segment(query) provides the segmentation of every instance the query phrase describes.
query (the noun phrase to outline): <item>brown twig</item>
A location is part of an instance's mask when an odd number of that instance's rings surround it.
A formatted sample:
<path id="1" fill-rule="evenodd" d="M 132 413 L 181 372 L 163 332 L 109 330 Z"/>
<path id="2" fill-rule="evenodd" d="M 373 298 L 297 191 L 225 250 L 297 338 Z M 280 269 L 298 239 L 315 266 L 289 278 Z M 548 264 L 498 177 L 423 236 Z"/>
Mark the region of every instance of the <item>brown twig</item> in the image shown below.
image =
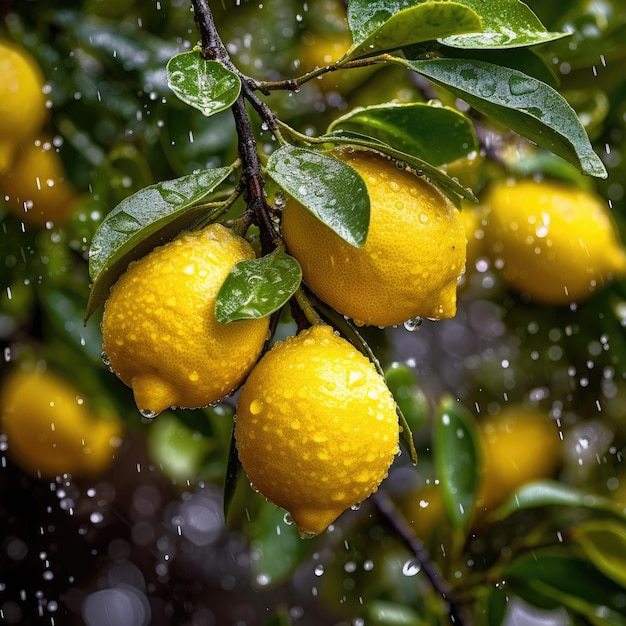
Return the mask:
<path id="1" fill-rule="evenodd" d="M 261 103 L 252 92 L 249 85 L 249 79 L 241 74 L 231 61 L 230 56 L 218 33 L 211 11 L 206 0 L 192 0 L 196 23 L 201 36 L 201 45 L 204 58 L 218 61 L 231 71 L 238 75 L 242 84 L 242 91 L 231 108 L 235 123 L 238 139 L 238 153 L 242 163 L 242 180 L 244 184 L 244 198 L 250 211 L 255 217 L 255 222 L 259 226 L 262 252 L 266 254 L 272 251 L 275 247 L 278 236 L 271 217 L 271 210 L 263 193 L 264 181 L 255 139 L 245 105 L 246 99 L 250 100 L 252 104 L 262 115 L 266 123 L 276 126 L 275 117 L 270 110 Z"/>
<path id="2" fill-rule="evenodd" d="M 417 538 L 408 524 L 398 512 L 393 502 L 380 490 L 371 496 L 371 497 L 378 510 L 412 553 L 435 591 L 443 598 L 448 605 L 450 622 L 456 626 L 471 626 L 471 622 L 463 613 L 453 597 L 452 591 L 448 583 L 441 576 L 423 543 Z"/>

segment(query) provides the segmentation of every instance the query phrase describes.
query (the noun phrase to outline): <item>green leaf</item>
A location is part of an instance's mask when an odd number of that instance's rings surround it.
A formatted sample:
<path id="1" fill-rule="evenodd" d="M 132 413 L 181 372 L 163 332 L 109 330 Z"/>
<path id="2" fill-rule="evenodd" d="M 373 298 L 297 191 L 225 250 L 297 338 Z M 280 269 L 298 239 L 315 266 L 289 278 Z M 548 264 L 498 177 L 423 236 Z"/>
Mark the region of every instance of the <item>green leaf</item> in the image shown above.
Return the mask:
<path id="1" fill-rule="evenodd" d="M 369 617 L 368 623 L 377 626 L 426 626 L 428 622 L 424 621 L 418 612 L 410 606 L 396 602 L 392 602 L 385 600 L 376 599 L 370 600 L 367 604 L 367 610 Z"/>
<path id="2" fill-rule="evenodd" d="M 424 426 L 427 420 L 429 412 L 429 405 L 428 400 L 422 389 L 418 386 L 414 370 L 400 363 L 394 363 L 385 370 L 385 380 L 397 403 L 412 429 L 416 430 Z"/>
<path id="3" fill-rule="evenodd" d="M 588 559 L 602 572 L 621 586 L 626 588 L 626 525 L 615 521 L 603 520 L 595 520 L 583 524 L 573 530 L 573 537 L 581 546 Z"/>
<path id="4" fill-rule="evenodd" d="M 468 528 L 474 509 L 475 502 L 479 487 L 479 470 L 481 466 L 477 427 L 473 416 L 465 407 L 449 398 L 443 398 L 439 405 L 434 425 L 433 438 L 433 455 L 437 477 L 440 481 L 442 498 L 448 519 L 454 528 L 464 531 Z"/>
<path id="5" fill-rule="evenodd" d="M 240 320 L 264 317 L 281 308 L 297 290 L 302 278 L 302 272 L 298 261 L 280 250 L 260 258 L 239 261 L 231 270 L 218 292 L 215 311 L 219 322 L 224 323 Z"/>
<path id="6" fill-rule="evenodd" d="M 473 127 L 469 119 L 461 113 L 448 107 L 438 107 L 422 103 L 410 104 L 382 104 L 354 110 L 334 121 L 328 128 L 329 133 L 336 129 L 350 131 L 374 138 L 395 148 L 400 151 L 425 160 L 435 166 L 454 161 L 477 149 L 477 145 Z"/>
<path id="7" fill-rule="evenodd" d="M 461 205 L 461 198 L 477 202 L 472 190 L 464 187 L 455 180 L 436 167 L 422 159 L 400 151 L 374 138 L 351 132 L 337 130 L 320 138 L 336 144 L 353 145 L 367 147 L 392 157 L 396 160 L 399 167 L 407 165 L 414 169 L 419 176 L 425 175 L 429 182 L 434 183 L 459 209 Z"/>
<path id="8" fill-rule="evenodd" d="M 205 116 L 209 116 L 229 108 L 238 98 L 241 88 L 241 82 L 238 76 L 227 69 L 219 62 L 204 60 L 199 50 L 195 49 L 191 51 L 178 54 L 171 58 L 167 65 L 167 81 L 170 88 L 178 98 L 187 104 L 201 111 Z"/>
<path id="9" fill-rule="evenodd" d="M 345 241 L 358 248 L 365 244 L 369 225 L 370 213 L 369 196 L 364 181 L 355 169 L 333 156 L 314 150 L 285 145 L 271 154 L 267 166 L 267 171 L 276 183 Z"/>
<path id="10" fill-rule="evenodd" d="M 212 192 L 231 174 L 232 168 L 215 168 L 146 187 L 125 199 L 107 215 L 94 234 L 89 251 L 89 273 L 93 282 L 85 316 L 85 320 L 107 299 L 111 287 L 131 261 L 143 256 L 159 243 L 172 237 L 182 229 L 191 225 L 206 216 L 207 208 L 192 209 Z"/>
<path id="11" fill-rule="evenodd" d="M 503 519 L 521 510 L 551 506 L 564 507 L 574 507 L 607 514 L 626 520 L 626 513 L 620 509 L 609 499 L 579 491 L 574 488 L 555 481 L 537 481 L 525 485 L 516 492 L 500 507 L 493 514 L 493 519 Z"/>
<path id="12" fill-rule="evenodd" d="M 239 480 L 244 474 L 236 446 L 235 429 L 233 425 L 227 463 L 223 492 L 223 505 L 224 515 L 227 525 L 230 521 L 231 515 L 231 507 L 235 500 Z"/>
<path id="13" fill-rule="evenodd" d="M 462 4 L 472 9 L 481 17 L 483 29 L 478 33 L 455 35 L 443 38 L 442 43 L 450 46 L 464 48 L 507 48 L 522 47 L 545 43 L 564 37 L 568 33 L 548 32 L 541 22 L 528 6 L 518 0 L 499 0 L 495 2 L 486 2 L 482 0 L 456 0 Z"/>
<path id="14" fill-rule="evenodd" d="M 477 110 L 573 163 L 578 165 L 583 173 L 602 178 L 607 176 L 606 170 L 598 155 L 594 152 L 586 133 L 575 112 L 563 97 L 548 85 L 519 71 L 480 61 L 453 59 L 435 59 L 404 62 L 407 67 L 423 75 L 465 101 Z"/>
<path id="15" fill-rule="evenodd" d="M 437 0 L 352 0 L 348 6 L 348 23 L 353 39 L 353 44 L 346 54 L 344 61 L 371 55 L 378 52 L 392 50 L 425 41 L 433 40 L 455 34 L 481 31 L 482 24 L 480 18 L 475 11 L 459 2 L 451 1 L 441 2 Z"/>
<path id="16" fill-rule="evenodd" d="M 502 573 L 509 590 L 531 603 L 546 608 L 564 606 L 586 617 L 593 624 L 611 626 L 623 626 L 626 622 L 623 613 L 624 589 L 602 574 L 588 561 L 568 553 L 561 545 L 557 547 L 531 551 L 515 559 Z"/>

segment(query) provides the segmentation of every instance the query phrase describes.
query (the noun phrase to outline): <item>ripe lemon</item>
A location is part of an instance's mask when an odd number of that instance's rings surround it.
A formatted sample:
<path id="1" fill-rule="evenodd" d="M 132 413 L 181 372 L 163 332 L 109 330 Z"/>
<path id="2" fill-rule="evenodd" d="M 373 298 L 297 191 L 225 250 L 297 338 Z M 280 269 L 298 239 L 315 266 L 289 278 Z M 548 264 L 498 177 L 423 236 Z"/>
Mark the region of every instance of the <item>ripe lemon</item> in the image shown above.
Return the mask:
<path id="1" fill-rule="evenodd" d="M 356 169 L 363 178 L 369 194 L 371 209 L 369 230 L 365 246 L 359 249 L 348 244 L 294 200 L 288 197 L 283 210 L 283 234 L 288 250 L 301 264 L 305 281 L 315 294 L 338 311 L 361 324 L 384 326 L 396 325 L 416 317 L 439 319 L 455 316 L 457 283 L 465 267 L 466 241 L 459 213 L 435 187 L 381 155 L 368 151 L 336 151 L 334 154 Z"/>
<path id="2" fill-rule="evenodd" d="M 240 384 L 258 358 L 267 337 L 269 318 L 245 320 L 222 324 L 217 321 L 214 308 L 218 291 L 235 262 L 256 256 L 249 243 L 222 225 L 213 224 L 200 231 L 186 233 L 131 264 L 113 287 L 105 306 L 102 324 L 104 357 L 121 380 L 133 390 L 136 403 L 143 416 L 152 417 L 169 407 L 196 408 L 218 401 Z"/>
<path id="3" fill-rule="evenodd" d="M 368 359 L 354 349 L 350 343 L 336 335 L 330 326 L 315 326 L 276 344 L 258 363 L 245 383 L 238 402 L 235 433 L 238 452 L 243 467 L 253 486 L 272 502 L 288 511 L 303 537 L 318 535 L 347 508 L 360 502 L 374 492 L 385 477 L 398 449 L 399 429 L 395 402 L 383 379 Z"/>
<path id="4" fill-rule="evenodd" d="M 7 207 L 18 219 L 35 228 L 44 228 L 50 225 L 59 226 L 63 225 L 75 209 L 78 201 L 78 194 L 72 184 L 66 180 L 62 161 L 51 142 L 44 140 L 38 140 L 18 147 L 16 159 L 11 169 L 0 176 L 0 195 L 5 197 Z"/>
<path id="5" fill-rule="evenodd" d="M 504 409 L 497 415 L 488 417 L 480 421 L 480 436 L 484 466 L 484 474 L 479 496 L 479 506 L 488 510 L 501 503 L 513 492 L 528 482 L 553 476 L 561 464 L 562 456 L 562 442 L 555 422 L 542 412 L 527 410 L 517 404 Z"/>
<path id="6" fill-rule="evenodd" d="M 498 182 L 492 187 L 486 199 L 490 212 L 486 233 L 489 248 L 503 263 L 503 279 L 513 288 L 540 304 L 561 305 L 585 300 L 611 280 L 626 277 L 626 255 L 606 206 L 600 199 L 586 191 L 550 181 L 524 180 L 512 183 Z"/>
<path id="7" fill-rule="evenodd" d="M 122 423 L 116 418 L 95 418 L 88 409 L 80 392 L 62 378 L 48 371 L 17 370 L 8 375 L 2 387 L 1 426 L 7 437 L 9 456 L 26 472 L 49 479 L 65 473 L 92 476 L 104 472 L 110 464 L 121 442 Z"/>
<path id="8" fill-rule="evenodd" d="M 0 44 L 0 173 L 6 171 L 11 164 L 16 145 L 35 136 L 43 125 L 47 111 L 43 92 L 44 78 L 40 68 L 30 54 L 23 49 L 3 40 Z"/>

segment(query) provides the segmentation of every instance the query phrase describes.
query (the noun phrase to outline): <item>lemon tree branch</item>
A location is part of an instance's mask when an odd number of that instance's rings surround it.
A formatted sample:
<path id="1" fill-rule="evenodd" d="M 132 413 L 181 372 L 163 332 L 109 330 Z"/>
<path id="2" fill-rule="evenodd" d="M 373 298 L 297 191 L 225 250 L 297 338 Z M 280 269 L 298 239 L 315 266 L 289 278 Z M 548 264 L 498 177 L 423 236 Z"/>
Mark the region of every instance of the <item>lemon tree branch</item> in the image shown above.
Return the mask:
<path id="1" fill-rule="evenodd" d="M 424 545 L 415 535 L 405 520 L 398 512 L 392 501 L 379 490 L 371 496 L 379 512 L 414 556 L 434 589 L 448 605 L 451 624 L 465 626 L 472 626 L 471 622 L 464 614 L 453 596 L 449 583 L 443 579 Z"/>
<path id="2" fill-rule="evenodd" d="M 271 211 L 263 193 L 264 181 L 255 139 L 245 105 L 246 99 L 250 100 L 252 105 L 272 128 L 276 126 L 275 117 L 269 109 L 255 97 L 249 86 L 249 79 L 241 74 L 231 61 L 230 56 L 217 30 L 212 13 L 206 0 L 192 0 L 196 24 L 200 33 L 203 58 L 219 61 L 228 69 L 236 73 L 242 79 L 242 92 L 231 107 L 238 136 L 238 152 L 243 168 L 242 178 L 244 185 L 244 195 L 248 208 L 260 230 L 262 251 L 267 254 L 274 249 L 278 235 L 271 219 Z"/>

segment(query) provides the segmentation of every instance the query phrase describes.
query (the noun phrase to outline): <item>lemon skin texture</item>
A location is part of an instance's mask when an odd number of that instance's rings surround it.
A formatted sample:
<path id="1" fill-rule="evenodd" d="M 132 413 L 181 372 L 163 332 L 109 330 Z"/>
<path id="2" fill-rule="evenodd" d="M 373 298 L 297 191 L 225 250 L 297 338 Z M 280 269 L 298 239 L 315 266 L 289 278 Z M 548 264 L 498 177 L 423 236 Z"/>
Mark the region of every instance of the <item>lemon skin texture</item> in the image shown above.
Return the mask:
<path id="1" fill-rule="evenodd" d="M 151 417 L 170 407 L 195 408 L 206 406 L 221 399 L 239 386 L 259 356 L 267 337 L 269 326 L 269 318 L 237 321 L 226 324 L 218 323 L 215 314 L 215 304 L 218 291 L 234 264 L 240 260 L 253 258 L 255 254 L 249 243 L 222 225 L 213 224 L 202 230 L 184 234 L 131 264 L 113 287 L 105 306 L 102 323 L 103 349 L 111 368 L 125 384 L 132 388 L 137 406 L 144 416 Z"/>
<path id="2" fill-rule="evenodd" d="M 479 494 L 479 508 L 490 509 L 501 503 L 516 490 L 531 481 L 553 477 L 562 462 L 563 446 L 556 423 L 545 414 L 534 410 L 527 410 L 517 404 L 502 410 L 499 414 L 485 418 L 480 423 L 480 438 L 484 467 L 482 483 Z"/>
<path id="3" fill-rule="evenodd" d="M 455 316 L 457 283 L 465 268 L 466 240 L 458 212 L 436 188 L 407 170 L 396 167 L 395 163 L 376 153 L 365 151 L 335 151 L 334 154 L 353 167 L 364 179 L 370 199 L 370 224 L 365 246 L 359 249 L 345 242 L 292 198 L 288 198 L 283 209 L 282 231 L 288 250 L 301 264 L 305 281 L 315 294 L 338 311 L 360 324 L 383 326 L 397 325 L 416 317 L 439 319 Z"/>
<path id="4" fill-rule="evenodd" d="M 20 47 L 5 41 L 0 41 L 0 173 L 4 172 L 11 166 L 16 146 L 20 142 L 34 137 L 40 130 L 47 116 L 47 112 L 43 90 L 45 81 L 41 70 L 30 54 Z"/>
<path id="5" fill-rule="evenodd" d="M 259 362 L 248 377 L 238 401 L 235 430 L 236 443 L 241 463 L 252 485 L 273 503 L 289 512 L 302 537 L 311 537 L 320 533 L 347 508 L 360 502 L 374 492 L 385 477 L 398 449 L 399 429 L 395 402 L 383 379 L 368 359 L 354 349 L 350 343 L 336 335 L 330 326 L 315 326 L 276 344 Z"/>
<path id="6" fill-rule="evenodd" d="M 54 226 L 59 227 L 65 223 L 76 208 L 80 197 L 75 188 L 65 177 L 65 171 L 60 156 L 50 142 L 37 140 L 17 148 L 15 162 L 9 171 L 0 175 L 0 195 L 5 197 L 7 207 L 12 214 L 30 227 L 41 229 Z"/>
<path id="7" fill-rule="evenodd" d="M 626 278 L 626 255 L 606 206 L 601 199 L 585 191 L 550 181 L 524 180 L 508 184 L 504 181 L 494 184 L 485 201 L 490 207 L 486 236 L 490 253 L 503 261 L 502 275 L 506 283 L 515 290 L 535 302 L 548 305 L 564 305 L 585 300 L 612 280 Z"/>
<path id="8" fill-rule="evenodd" d="M 49 479 L 64 474 L 91 477 L 104 473 L 114 458 L 121 443 L 122 427 L 120 420 L 114 417 L 94 417 L 88 409 L 80 392 L 64 379 L 46 370 L 41 372 L 16 370 L 10 373 L 3 384 L 1 395 L 1 428 L 7 437 L 9 455 L 22 470 L 34 476 Z"/>

